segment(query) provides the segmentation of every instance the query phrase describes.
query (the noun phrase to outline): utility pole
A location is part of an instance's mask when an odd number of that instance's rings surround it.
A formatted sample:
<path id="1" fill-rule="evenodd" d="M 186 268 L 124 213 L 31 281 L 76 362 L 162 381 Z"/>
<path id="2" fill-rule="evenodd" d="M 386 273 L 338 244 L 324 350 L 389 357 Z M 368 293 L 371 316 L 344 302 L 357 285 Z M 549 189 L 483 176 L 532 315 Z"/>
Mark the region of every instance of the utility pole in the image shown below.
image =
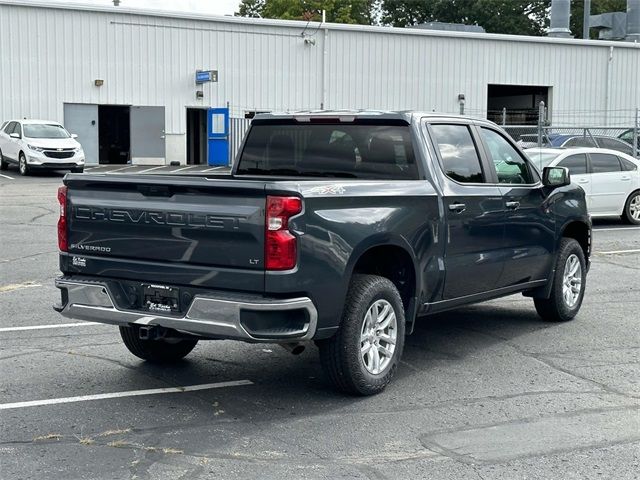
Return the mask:
<path id="1" fill-rule="evenodd" d="M 590 16 L 591 0 L 584 0 L 584 4 L 583 27 L 583 39 L 590 39 Z"/>

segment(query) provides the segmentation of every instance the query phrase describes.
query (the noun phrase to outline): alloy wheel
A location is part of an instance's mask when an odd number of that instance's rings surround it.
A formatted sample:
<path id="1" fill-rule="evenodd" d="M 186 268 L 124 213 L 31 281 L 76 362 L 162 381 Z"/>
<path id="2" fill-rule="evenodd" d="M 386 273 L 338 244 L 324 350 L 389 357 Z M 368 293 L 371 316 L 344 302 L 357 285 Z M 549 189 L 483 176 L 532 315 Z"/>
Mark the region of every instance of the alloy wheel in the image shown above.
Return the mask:
<path id="1" fill-rule="evenodd" d="M 637 193 L 636 195 L 631 198 L 629 205 L 629 211 L 630 215 L 634 220 L 639 221 L 640 221 L 640 193 Z"/>
<path id="2" fill-rule="evenodd" d="M 566 261 L 563 276 L 563 285 L 562 289 L 564 302 L 569 308 L 573 308 L 577 303 L 581 294 L 582 282 L 582 267 L 579 259 L 576 254 L 571 254 Z"/>
<path id="3" fill-rule="evenodd" d="M 361 359 L 366 370 L 373 375 L 378 375 L 384 372 L 390 365 L 396 348 L 397 326 L 397 317 L 393 306 L 386 300 L 381 299 L 374 302 L 369 308 L 364 318 L 361 331 L 360 350 Z"/>

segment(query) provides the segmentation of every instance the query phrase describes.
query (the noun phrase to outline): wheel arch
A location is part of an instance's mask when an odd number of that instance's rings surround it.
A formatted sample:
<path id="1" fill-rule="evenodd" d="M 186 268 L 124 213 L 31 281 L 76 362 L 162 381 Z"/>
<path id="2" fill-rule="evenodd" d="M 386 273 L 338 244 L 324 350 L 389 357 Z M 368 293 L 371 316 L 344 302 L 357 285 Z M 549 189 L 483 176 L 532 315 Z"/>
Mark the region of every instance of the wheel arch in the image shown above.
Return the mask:
<path id="1" fill-rule="evenodd" d="M 400 294 L 405 310 L 406 321 L 408 325 L 406 333 L 411 333 L 416 314 L 417 298 L 420 282 L 415 253 L 408 242 L 404 238 L 386 235 L 376 235 L 356 247 L 351 256 L 347 269 L 346 281 L 347 286 L 354 274 L 370 274 L 383 276 L 393 282 Z"/>
<path id="2" fill-rule="evenodd" d="M 591 228 L 588 223 L 578 220 L 573 220 L 564 225 L 561 230 L 561 234 L 557 241 L 560 242 L 562 238 L 574 238 L 581 246 L 585 256 L 585 258 L 588 262 L 591 252 Z"/>

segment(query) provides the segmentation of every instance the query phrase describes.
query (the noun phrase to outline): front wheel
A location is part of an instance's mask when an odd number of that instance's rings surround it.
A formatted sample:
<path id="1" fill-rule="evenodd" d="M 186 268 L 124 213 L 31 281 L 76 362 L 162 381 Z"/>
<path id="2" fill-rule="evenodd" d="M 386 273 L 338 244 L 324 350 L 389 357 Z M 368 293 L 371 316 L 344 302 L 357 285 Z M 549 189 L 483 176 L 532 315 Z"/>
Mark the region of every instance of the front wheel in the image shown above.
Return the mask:
<path id="1" fill-rule="evenodd" d="M 337 388 L 348 393 L 360 395 L 371 395 L 383 391 L 395 374 L 404 347 L 405 318 L 402 300 L 396 286 L 387 278 L 371 275 L 354 275 L 349 288 L 339 331 L 332 338 L 318 342 L 321 362 L 328 376 Z"/>
<path id="2" fill-rule="evenodd" d="M 141 339 L 139 336 L 139 327 L 135 326 L 129 327 L 124 327 L 120 327 L 120 334 L 125 345 L 132 354 L 144 360 L 156 363 L 168 363 L 175 362 L 183 358 L 190 353 L 197 344 L 198 340 L 172 338 L 150 339 Z"/>
<path id="3" fill-rule="evenodd" d="M 573 319 L 579 311 L 583 300 L 586 283 L 586 265 L 585 256 L 581 246 L 574 238 L 562 238 L 556 261 L 556 265 L 550 297 L 548 299 L 534 298 L 535 307 L 542 320 L 556 322 L 567 321 Z"/>
<path id="4" fill-rule="evenodd" d="M 626 222 L 637 225 L 640 225 L 640 190 L 639 190 L 632 193 L 626 201 L 624 210 L 623 214 L 623 218 Z"/>
<path id="5" fill-rule="evenodd" d="M 8 169 L 8 165 L 5 161 L 1 149 L 0 151 L 0 170 L 2 170 L 3 171 Z"/>
<path id="6" fill-rule="evenodd" d="M 20 175 L 24 176 L 29 175 L 30 170 L 29 169 L 24 153 L 20 153 L 19 158 L 19 171 Z"/>

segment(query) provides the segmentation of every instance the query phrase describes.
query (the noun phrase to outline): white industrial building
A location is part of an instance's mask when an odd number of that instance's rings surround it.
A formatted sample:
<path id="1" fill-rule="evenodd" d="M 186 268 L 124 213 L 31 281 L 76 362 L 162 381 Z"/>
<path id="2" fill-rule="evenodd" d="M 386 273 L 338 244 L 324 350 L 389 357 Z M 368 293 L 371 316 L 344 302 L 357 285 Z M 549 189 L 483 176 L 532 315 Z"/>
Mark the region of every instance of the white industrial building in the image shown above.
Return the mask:
<path id="1" fill-rule="evenodd" d="M 608 125 L 618 122 L 620 112 L 631 112 L 640 105 L 640 44 L 632 43 L 363 26 L 313 23 L 133 10 L 122 7 L 103 7 L 53 4 L 45 1 L 0 0 L 0 122 L 12 118 L 42 118 L 63 122 L 72 133 L 78 133 L 89 162 L 194 163 L 205 161 L 210 131 L 206 128 L 208 107 L 228 107 L 232 118 L 244 118 L 261 111 L 316 109 L 415 109 L 458 113 L 463 96 L 465 112 L 486 117 L 490 110 L 508 109 L 523 112 L 521 120 L 543 99 L 548 106 L 549 118 L 577 124 Z M 214 71 L 205 83 L 196 84 L 196 71 Z M 228 132 L 224 128 L 216 130 L 224 140 Z"/>

